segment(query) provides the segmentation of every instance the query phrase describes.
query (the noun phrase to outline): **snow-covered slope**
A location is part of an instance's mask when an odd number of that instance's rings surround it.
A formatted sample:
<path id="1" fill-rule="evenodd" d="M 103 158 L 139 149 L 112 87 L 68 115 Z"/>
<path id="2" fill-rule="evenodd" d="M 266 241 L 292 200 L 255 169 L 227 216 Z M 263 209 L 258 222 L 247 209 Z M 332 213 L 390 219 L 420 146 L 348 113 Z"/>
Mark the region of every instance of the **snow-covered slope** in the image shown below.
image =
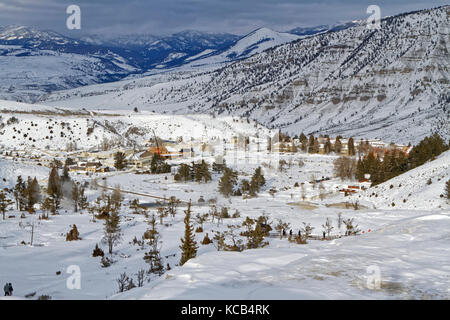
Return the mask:
<path id="1" fill-rule="evenodd" d="M 450 151 L 447 151 L 434 160 L 426 163 L 405 173 L 376 186 L 370 188 L 353 197 L 363 203 L 371 203 L 377 208 L 384 208 L 417 209 L 450 208 L 450 201 L 445 198 L 445 184 L 450 178 Z"/>
<path id="2" fill-rule="evenodd" d="M 0 83 L 0 99 L 7 99 L 19 101 L 34 101 L 40 96 L 48 92 L 108 81 L 116 81 L 139 69 L 119 54 L 102 47 L 91 45 L 78 40 L 68 38 L 53 32 L 37 30 L 20 26 L 0 27 L 0 68 L 1 72 Z"/>
<path id="3" fill-rule="evenodd" d="M 421 214 L 406 218 L 406 212 L 398 214 L 396 221 L 379 226 L 375 231 L 361 236 L 335 240 L 330 242 L 317 242 L 302 246 L 289 246 L 280 242 L 278 246 L 266 249 L 248 250 L 241 252 L 209 252 L 189 261 L 182 267 L 177 267 L 167 272 L 164 277 L 144 286 L 112 297 L 116 299 L 230 299 L 309 299 L 448 299 L 448 263 L 445 258 L 450 254 L 447 243 L 448 239 L 446 232 L 450 226 L 450 213 Z M 381 287 L 375 290 L 369 289 L 370 277 L 376 269 L 380 271 Z M 361 214 L 360 219 L 369 218 L 369 214 Z"/>
<path id="4" fill-rule="evenodd" d="M 450 139 L 448 124 L 449 78 L 449 36 L 448 6 L 426 10 L 384 18 L 381 30 L 370 30 L 363 23 L 335 32 L 326 32 L 282 45 L 233 63 L 214 71 L 201 73 L 173 81 L 165 79 L 150 87 L 91 96 L 89 86 L 77 92 L 62 92 L 51 95 L 46 103 L 78 108 L 83 107 L 115 109 L 128 108 L 130 104 L 144 110 L 190 113 L 195 112 L 237 115 L 254 119 L 269 127 L 278 128 L 293 134 L 306 133 L 352 136 L 366 138 L 380 138 L 387 141 L 416 143 L 435 130 L 445 139 Z M 194 64 L 214 59 L 217 55 L 190 62 Z M 244 44 L 234 51 L 237 55 L 247 51 Z M 265 38 L 256 32 L 253 40 Z M 152 77 L 135 81 L 150 81 Z M 81 91 L 86 99 L 79 99 Z M 259 29 L 264 36 L 267 30 Z"/>
<path id="5" fill-rule="evenodd" d="M 234 45 L 222 52 L 215 52 L 208 54 L 204 54 L 188 65 L 192 66 L 213 65 L 232 61 L 234 60 L 246 58 L 263 51 L 286 43 L 300 39 L 300 37 L 296 35 L 288 33 L 277 32 L 268 28 L 260 28 L 248 34 L 234 44 Z"/>
<path id="6" fill-rule="evenodd" d="M 0 189 L 8 188 L 13 189 L 16 183 L 18 175 L 21 175 L 25 182 L 28 177 L 36 178 L 40 181 L 48 178 L 49 173 L 50 169 L 46 167 L 29 164 L 18 162 L 9 161 L 0 159 L 0 170 L 2 177 L 0 181 Z"/>
<path id="7" fill-rule="evenodd" d="M 185 138 L 208 139 L 215 137 L 219 140 L 224 138 L 228 139 L 239 134 L 246 135 L 254 135 L 258 132 L 263 135 L 269 134 L 269 130 L 252 122 L 230 116 L 218 117 L 213 117 L 209 115 L 172 115 L 156 114 L 149 112 L 117 111 L 113 113 L 97 113 L 80 110 L 58 108 L 0 100 L 0 147 L 8 147 L 8 149 L 26 150 L 30 147 L 42 149 L 60 150 L 65 149 L 68 143 L 73 143 L 82 149 L 88 149 L 92 147 L 98 147 L 104 139 L 119 142 L 126 145 L 133 143 L 143 144 L 153 138 L 153 131 L 161 138 L 174 141 L 181 137 Z M 13 117 L 17 121 L 12 121 Z"/>

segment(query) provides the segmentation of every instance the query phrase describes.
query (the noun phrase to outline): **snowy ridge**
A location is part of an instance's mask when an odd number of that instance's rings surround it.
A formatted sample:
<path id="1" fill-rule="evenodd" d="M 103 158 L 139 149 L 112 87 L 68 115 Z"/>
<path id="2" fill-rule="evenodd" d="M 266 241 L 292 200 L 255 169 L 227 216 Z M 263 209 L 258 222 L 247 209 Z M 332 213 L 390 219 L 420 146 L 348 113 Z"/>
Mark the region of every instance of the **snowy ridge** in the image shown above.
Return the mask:
<path id="1" fill-rule="evenodd" d="M 246 58 L 269 49 L 286 43 L 300 39 L 300 36 L 288 33 L 277 32 L 268 28 L 260 28 L 248 34 L 238 41 L 232 46 L 223 52 L 216 54 L 212 53 L 210 57 L 199 59 L 189 65 L 196 66 L 218 64 L 233 61 L 233 60 Z"/>

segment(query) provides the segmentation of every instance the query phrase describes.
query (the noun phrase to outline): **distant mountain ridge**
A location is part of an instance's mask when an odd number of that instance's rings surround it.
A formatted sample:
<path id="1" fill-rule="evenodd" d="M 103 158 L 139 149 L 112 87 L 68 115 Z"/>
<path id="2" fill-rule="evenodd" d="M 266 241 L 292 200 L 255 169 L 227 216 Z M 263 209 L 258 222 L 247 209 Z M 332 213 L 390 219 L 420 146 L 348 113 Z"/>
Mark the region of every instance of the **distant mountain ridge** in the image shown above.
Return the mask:
<path id="1" fill-rule="evenodd" d="M 185 66 L 192 68 L 207 66 L 216 66 L 249 57 L 266 49 L 299 39 L 298 35 L 274 31 L 267 28 L 260 28 L 243 36 L 224 33 L 211 33 L 188 30 L 165 36 L 142 35 L 111 37 L 104 37 L 93 35 L 75 39 L 50 31 L 39 30 L 23 26 L 14 26 L 0 27 L 0 64 L 4 69 L 0 85 L 0 99 L 7 99 L 30 102 L 36 101 L 38 97 L 51 92 L 93 84 L 116 81 L 131 75 L 138 76 L 148 71 L 158 72 L 177 67 Z M 318 32 L 319 28 L 311 28 L 309 35 Z"/>

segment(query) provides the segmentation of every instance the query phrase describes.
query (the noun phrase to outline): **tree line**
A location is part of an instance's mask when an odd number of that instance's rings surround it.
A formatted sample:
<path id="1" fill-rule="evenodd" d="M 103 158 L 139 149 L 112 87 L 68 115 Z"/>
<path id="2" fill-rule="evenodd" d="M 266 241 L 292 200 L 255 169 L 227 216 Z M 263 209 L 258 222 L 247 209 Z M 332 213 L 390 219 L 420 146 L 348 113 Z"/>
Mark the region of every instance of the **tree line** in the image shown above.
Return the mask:
<path id="1" fill-rule="evenodd" d="M 355 177 L 359 180 L 364 179 L 364 174 L 370 174 L 371 180 L 373 185 L 379 184 L 408 171 L 422 165 L 428 161 L 433 159 L 450 148 L 438 134 L 433 134 L 432 136 L 426 137 L 411 149 L 407 157 L 403 151 L 394 149 L 385 152 L 383 158 L 375 156 L 374 152 L 370 152 L 363 158 L 359 158 L 356 165 Z"/>

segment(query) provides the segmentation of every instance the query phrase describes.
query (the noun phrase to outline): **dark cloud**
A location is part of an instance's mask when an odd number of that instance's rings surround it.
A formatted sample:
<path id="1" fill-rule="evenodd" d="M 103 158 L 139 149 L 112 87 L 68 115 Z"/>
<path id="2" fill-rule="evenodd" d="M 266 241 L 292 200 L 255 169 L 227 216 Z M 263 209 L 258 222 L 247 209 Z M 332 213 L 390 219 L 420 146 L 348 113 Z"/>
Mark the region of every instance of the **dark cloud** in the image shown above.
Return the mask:
<path id="1" fill-rule="evenodd" d="M 263 26 L 282 31 L 301 26 L 313 26 L 323 24 L 330 24 L 357 19 L 365 19 L 367 6 L 373 4 L 380 5 L 382 16 L 444 5 L 446 1 L 430 0 L 400 0 L 396 1 L 336 0 L 319 1 L 289 0 L 129 0 L 38 0 L 0 0 L 0 25 L 13 24 L 28 25 L 44 29 L 49 29 L 69 35 L 91 34 L 96 33 L 110 36 L 136 33 L 159 34 L 167 34 L 188 29 L 216 32 L 228 32 L 238 34 L 242 34 Z M 81 7 L 82 17 L 82 31 L 70 31 L 66 29 L 65 22 L 67 17 L 66 9 L 69 4 L 76 4 Z"/>

